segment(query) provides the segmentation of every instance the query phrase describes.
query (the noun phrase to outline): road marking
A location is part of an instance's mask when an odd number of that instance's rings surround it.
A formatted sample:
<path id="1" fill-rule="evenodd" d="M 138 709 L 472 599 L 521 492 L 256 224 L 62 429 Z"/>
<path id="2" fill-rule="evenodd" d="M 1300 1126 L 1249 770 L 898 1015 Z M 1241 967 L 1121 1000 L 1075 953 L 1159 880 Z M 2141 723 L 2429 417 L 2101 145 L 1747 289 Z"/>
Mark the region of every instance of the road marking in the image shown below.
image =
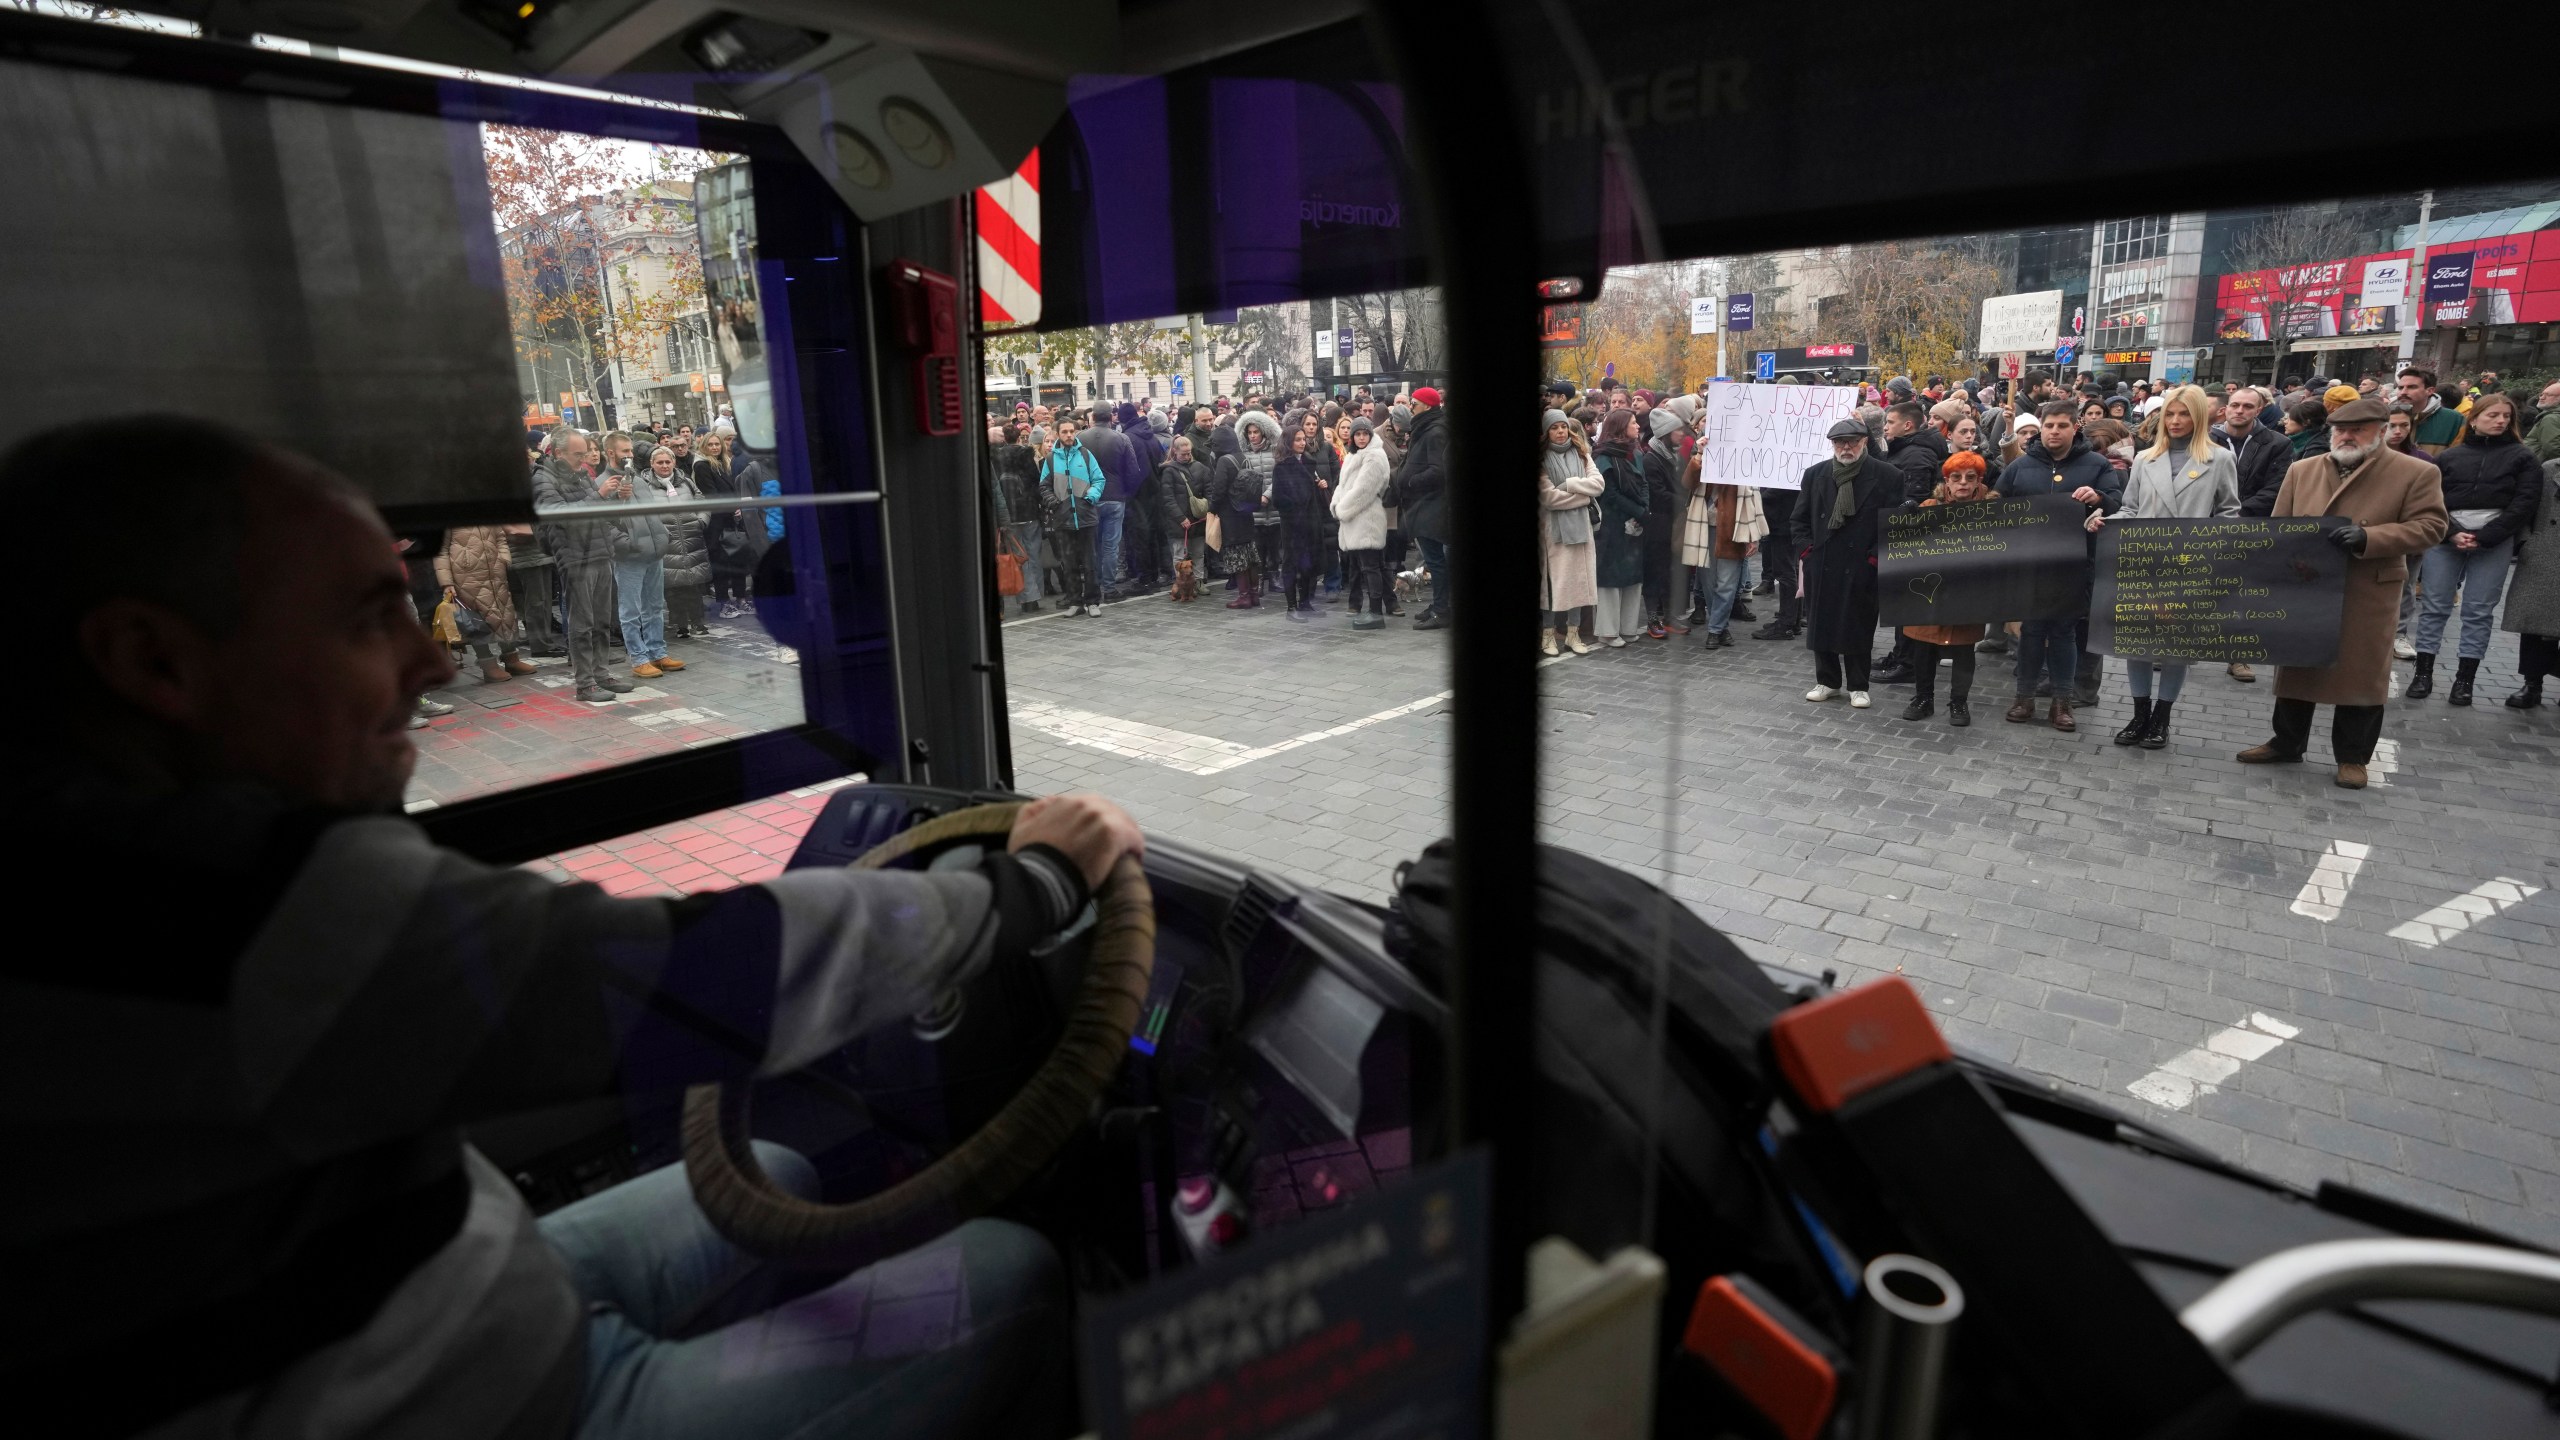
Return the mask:
<path id="1" fill-rule="evenodd" d="M 2163 1109 L 2180 1110 L 2216 1090 L 2247 1063 L 2263 1057 L 2300 1033 L 2299 1028 L 2254 1011 L 2244 1024 L 2227 1027 L 2207 1039 L 2204 1044 L 2180 1054 L 2126 1087 L 2133 1095 Z"/>
<path id="2" fill-rule="evenodd" d="M 636 715 L 627 718 L 633 725 L 650 728 L 672 724 L 683 725 L 698 724 L 705 720 L 720 717 L 722 712 L 705 708 L 679 707 L 663 711 Z"/>
<path id="3" fill-rule="evenodd" d="M 2336 920 L 2353 884 L 2370 853 L 2370 846 L 2358 842 L 2333 841 L 2314 867 L 2290 908 L 2292 912 L 2326 923 Z"/>
<path id="4" fill-rule="evenodd" d="M 2484 883 L 2390 930 L 2388 935 L 2430 949 L 2470 928 L 2477 921 L 2492 917 L 2540 892 L 2541 886 L 2503 876 Z"/>
<path id="5" fill-rule="evenodd" d="M 1450 699 L 1453 692 L 1445 691 L 1339 725 L 1258 747 L 1038 701 L 1024 702 L 1011 707 L 1015 723 L 1063 742 L 1160 765 L 1190 774 L 1215 775 L 1239 766 L 1350 733 L 1432 707 Z"/>

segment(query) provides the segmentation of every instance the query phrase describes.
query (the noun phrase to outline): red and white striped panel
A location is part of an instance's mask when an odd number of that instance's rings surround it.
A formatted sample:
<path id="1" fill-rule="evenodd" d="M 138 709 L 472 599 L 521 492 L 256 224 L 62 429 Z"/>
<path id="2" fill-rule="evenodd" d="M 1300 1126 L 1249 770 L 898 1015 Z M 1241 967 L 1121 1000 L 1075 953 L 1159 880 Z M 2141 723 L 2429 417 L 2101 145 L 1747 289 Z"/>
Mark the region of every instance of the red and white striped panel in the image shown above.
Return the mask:
<path id="1" fill-rule="evenodd" d="M 988 325 L 1026 325 L 1037 321 L 1041 309 L 1039 155 L 1036 147 L 1013 176 L 977 190 L 977 261 L 979 270 L 981 321 Z"/>

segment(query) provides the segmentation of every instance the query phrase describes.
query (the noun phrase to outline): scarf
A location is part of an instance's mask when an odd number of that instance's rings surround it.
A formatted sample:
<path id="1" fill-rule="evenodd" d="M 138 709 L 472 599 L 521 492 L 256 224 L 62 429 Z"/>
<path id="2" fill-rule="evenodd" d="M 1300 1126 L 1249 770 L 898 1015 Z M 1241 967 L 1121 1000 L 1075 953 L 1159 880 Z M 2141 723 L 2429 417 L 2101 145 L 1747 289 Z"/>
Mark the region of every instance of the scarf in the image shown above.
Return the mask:
<path id="1" fill-rule="evenodd" d="M 1592 505 L 1584 504 L 1572 508 L 1546 511 L 1551 544 L 1586 545 L 1592 538 Z M 1547 441 L 1543 464 L 1545 477 L 1559 489 L 1585 474 L 1585 460 L 1569 438 L 1565 442 Z M 1563 422 L 1562 412 L 1550 410 L 1545 414 L 1550 424 Z"/>
<path id="2" fill-rule="evenodd" d="M 1846 525 L 1855 512 L 1857 501 L 1854 483 L 1857 476 L 1863 468 L 1863 457 L 1857 461 L 1845 463 L 1835 460 L 1833 466 L 1833 477 L 1835 484 L 1835 497 L 1828 520 L 1828 532 L 1837 532 Z"/>

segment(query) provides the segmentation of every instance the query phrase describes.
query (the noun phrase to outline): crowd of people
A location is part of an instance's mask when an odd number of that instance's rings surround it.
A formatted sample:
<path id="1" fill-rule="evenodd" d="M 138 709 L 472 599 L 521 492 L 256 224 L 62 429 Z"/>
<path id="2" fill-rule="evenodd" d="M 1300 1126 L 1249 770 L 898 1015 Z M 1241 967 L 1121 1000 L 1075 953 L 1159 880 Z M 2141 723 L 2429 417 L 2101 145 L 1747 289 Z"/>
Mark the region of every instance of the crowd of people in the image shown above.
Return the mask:
<path id="1" fill-rule="evenodd" d="M 1730 647 L 1760 598 L 1775 612 L 1749 636 L 1811 649 L 1815 681 L 1805 698 L 1871 708 L 1876 686 L 1912 685 L 1904 720 L 1931 720 L 1945 669 L 1948 725 L 1967 726 L 1978 655 L 2011 657 L 2009 720 L 2071 732 L 2103 687 L 2104 662 L 2089 650 L 2088 568 L 2074 613 L 1992 625 L 1907 627 L 1875 650 L 1877 559 L 1890 512 L 2005 497 L 2066 494 L 2085 507 L 2091 542 L 2111 520 L 2336 515 L 2351 578 L 2337 663 L 2279 669 L 2273 739 L 2239 757 L 2251 763 L 2301 760 L 2316 704 L 2336 706 L 2338 783 L 2361 786 L 2378 737 L 2394 659 L 2412 662 L 2404 697 L 2430 698 L 2446 629 L 2460 615 L 2447 702 L 2467 706 L 2497 625 L 2517 634 L 2522 685 L 2504 704 L 2530 710 L 2560 666 L 2560 381 L 2521 401 L 2487 371 L 2463 385 L 2412 365 L 2393 375 L 2287 377 L 2273 386 L 2028 377 L 1862 381 L 1859 404 L 1794 490 L 1705 483 L 1699 454 L 1708 395 L 1550 381 L 1541 396 L 1545 454 L 1538 482 L 1544 537 L 1540 649 L 1555 657 L 1697 634 L 1706 649 Z M 1412 597 L 1417 630 L 1450 623 L 1448 504 L 1471 488 L 1450 473 L 1444 396 L 1425 385 L 1407 393 L 1253 394 L 1160 411 L 1150 399 L 1080 410 L 1020 403 L 989 420 L 988 437 L 1008 597 L 1021 615 L 1054 605 L 1090 618 L 1106 604 L 1167 590 L 1179 602 L 1221 583 L 1227 609 L 1279 608 L 1302 623 L 1343 602 L 1351 629 L 1378 629 Z M 2175 656 L 2121 660 L 2133 713 L 2114 743 L 2162 749 L 2191 668 Z M 2228 681 L 2256 684 L 2250 664 L 2230 663 Z"/>
<path id="2" fill-rule="evenodd" d="M 568 660 L 577 701 L 600 705 L 690 666 L 669 643 L 708 639 L 711 620 L 746 615 L 756 562 L 785 532 L 780 508 L 738 506 L 738 499 L 779 495 L 779 475 L 738 441 L 734 421 L 725 416 L 698 432 L 690 423 L 594 433 L 566 425 L 528 437 L 529 482 L 538 517 L 533 524 L 470 527 L 401 537 L 420 614 L 440 640 L 473 659 L 484 682 L 503 683 L 536 673 L 535 657 Z M 452 711 L 450 704 L 421 697 L 413 728 Z M 703 501 L 701 509 L 627 513 L 622 507 Z M 582 507 L 610 507 L 591 520 L 562 514 Z"/>

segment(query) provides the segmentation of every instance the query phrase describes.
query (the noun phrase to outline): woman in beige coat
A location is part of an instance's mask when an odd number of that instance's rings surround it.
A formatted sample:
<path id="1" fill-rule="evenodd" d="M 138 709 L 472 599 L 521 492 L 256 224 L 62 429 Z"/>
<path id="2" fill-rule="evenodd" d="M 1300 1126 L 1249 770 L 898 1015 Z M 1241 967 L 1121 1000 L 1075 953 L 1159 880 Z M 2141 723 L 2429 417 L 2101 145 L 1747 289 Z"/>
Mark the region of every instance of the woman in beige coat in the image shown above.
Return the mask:
<path id="1" fill-rule="evenodd" d="M 1594 500 L 1607 488 L 1585 439 L 1561 409 L 1545 411 L 1546 450 L 1539 482 L 1545 536 L 1541 607 L 1551 628 L 1542 628 L 1542 652 L 1548 656 L 1559 654 L 1559 641 L 1579 655 L 1592 649 L 1574 629 L 1575 611 L 1597 604 Z"/>
<path id="2" fill-rule="evenodd" d="M 2243 764 L 2298 763 L 2304 758 L 2316 704 L 2336 706 L 2333 743 L 2339 787 L 2363 789 L 2386 711 L 2400 596 L 2409 575 L 2408 559 L 2438 543 L 2449 527 L 2439 469 L 2425 460 L 2391 451 L 2382 442 L 2385 407 L 2373 399 L 2359 399 L 2329 415 L 2330 450 L 2297 459 L 2287 471 L 2274 505 L 2273 517 L 2336 516 L 2351 522 L 2333 537 L 2349 557 L 2337 659 L 2327 667 L 2284 666 L 2278 670 L 2273 738 L 2237 756 Z"/>

